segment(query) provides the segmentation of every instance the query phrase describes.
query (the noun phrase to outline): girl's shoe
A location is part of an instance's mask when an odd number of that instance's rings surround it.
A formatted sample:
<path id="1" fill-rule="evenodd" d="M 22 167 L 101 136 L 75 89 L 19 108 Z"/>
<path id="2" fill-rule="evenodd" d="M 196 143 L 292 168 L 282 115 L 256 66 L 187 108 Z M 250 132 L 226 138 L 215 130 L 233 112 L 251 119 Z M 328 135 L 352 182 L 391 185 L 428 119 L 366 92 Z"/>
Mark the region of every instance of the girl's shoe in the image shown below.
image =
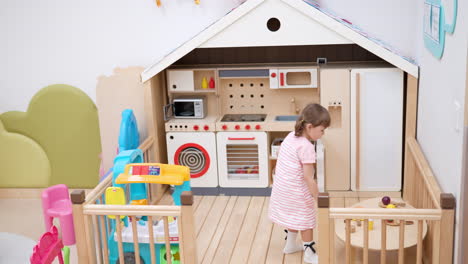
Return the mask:
<path id="1" fill-rule="evenodd" d="M 305 242 L 303 246 L 304 248 L 304 262 L 307 263 L 318 264 L 318 256 L 314 247 L 315 243 L 315 242 L 311 241 L 313 242 Z"/>

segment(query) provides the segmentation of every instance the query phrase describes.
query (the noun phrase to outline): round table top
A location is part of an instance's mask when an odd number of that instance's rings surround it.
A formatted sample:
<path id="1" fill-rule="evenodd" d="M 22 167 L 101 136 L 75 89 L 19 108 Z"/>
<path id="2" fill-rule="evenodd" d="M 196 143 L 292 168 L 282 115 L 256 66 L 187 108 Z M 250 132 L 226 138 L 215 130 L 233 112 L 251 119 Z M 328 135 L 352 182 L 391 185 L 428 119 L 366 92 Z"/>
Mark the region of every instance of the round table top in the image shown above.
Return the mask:
<path id="1" fill-rule="evenodd" d="M 373 225 L 373 230 L 369 230 L 369 250 L 381 250 L 381 227 L 382 223 L 381 219 L 375 219 Z M 387 225 L 387 233 L 386 250 L 399 250 L 399 226 L 393 226 Z M 417 234 L 418 228 L 417 221 L 413 221 L 413 224 L 406 224 L 404 236 L 405 237 L 404 244 L 405 248 L 411 247 L 417 244 Z M 359 227 L 354 220 L 352 223 L 356 228 L 356 232 L 351 233 L 351 245 L 355 247 L 363 247 L 364 243 L 363 233 L 363 223 Z M 382 208 L 378 205 L 381 200 L 380 196 L 379 198 L 373 198 L 362 201 L 351 206 L 351 208 Z M 345 224 L 343 219 L 335 219 L 335 232 L 341 241 L 345 241 L 346 234 L 345 229 Z M 423 223 L 423 239 L 427 232 L 427 224 L 425 220 Z M 392 198 L 392 202 L 404 202 L 401 198 Z M 415 208 L 406 202 L 406 206 L 400 208 Z"/>
<path id="2" fill-rule="evenodd" d="M 12 233 L 0 232 L 0 263 L 29 263 L 29 259 L 32 254 L 34 246 L 38 243 L 37 242 L 27 237 L 20 235 Z"/>

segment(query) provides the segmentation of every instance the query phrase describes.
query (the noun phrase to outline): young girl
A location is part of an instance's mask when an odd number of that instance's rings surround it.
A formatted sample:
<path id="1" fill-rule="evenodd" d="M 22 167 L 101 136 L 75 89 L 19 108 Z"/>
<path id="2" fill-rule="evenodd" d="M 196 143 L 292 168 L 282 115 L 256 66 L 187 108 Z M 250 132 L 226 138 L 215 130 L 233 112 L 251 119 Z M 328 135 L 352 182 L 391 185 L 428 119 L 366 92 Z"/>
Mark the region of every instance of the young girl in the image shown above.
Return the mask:
<path id="1" fill-rule="evenodd" d="M 271 196 L 269 208 L 269 217 L 275 223 L 286 228 L 287 232 L 286 244 L 283 250 L 285 254 L 293 253 L 304 249 L 304 262 L 309 263 L 318 263 L 318 257 L 315 251 L 313 239 L 313 230 L 316 226 L 316 203 L 318 196 L 318 187 L 314 177 L 314 169 L 313 165 L 316 161 L 316 157 L 314 147 L 310 140 L 317 140 L 323 136 L 325 129 L 330 125 L 330 116 L 327 110 L 318 104 L 309 104 L 303 110 L 295 125 L 295 131 L 288 134 L 281 145 L 277 161 L 276 170 Z M 301 231 L 303 245 L 298 244 L 296 241 L 298 231 Z"/>

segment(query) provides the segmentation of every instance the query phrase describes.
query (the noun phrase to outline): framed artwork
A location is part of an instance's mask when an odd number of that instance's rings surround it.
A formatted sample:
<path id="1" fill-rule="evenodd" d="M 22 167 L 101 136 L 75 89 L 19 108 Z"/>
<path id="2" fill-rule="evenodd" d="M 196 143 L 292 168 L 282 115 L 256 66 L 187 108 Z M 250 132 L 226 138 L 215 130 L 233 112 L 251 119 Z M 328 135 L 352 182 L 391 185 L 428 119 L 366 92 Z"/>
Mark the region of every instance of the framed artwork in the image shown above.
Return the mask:
<path id="1" fill-rule="evenodd" d="M 457 13 L 457 0 L 426 0 L 424 4 L 424 24 L 423 33 L 425 46 L 436 58 L 440 59 L 443 54 L 445 42 L 445 34 L 448 33 L 452 34 L 454 32 Z"/>

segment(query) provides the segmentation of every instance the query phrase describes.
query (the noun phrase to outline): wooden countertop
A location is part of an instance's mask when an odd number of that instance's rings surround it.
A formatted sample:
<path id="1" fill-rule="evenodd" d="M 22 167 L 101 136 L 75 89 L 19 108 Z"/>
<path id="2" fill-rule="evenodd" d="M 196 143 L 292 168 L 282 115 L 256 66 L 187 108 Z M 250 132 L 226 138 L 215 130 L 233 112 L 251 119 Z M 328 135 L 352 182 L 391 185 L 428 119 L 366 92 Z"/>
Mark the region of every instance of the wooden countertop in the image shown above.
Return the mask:
<path id="1" fill-rule="evenodd" d="M 263 125 L 265 132 L 286 131 L 294 131 L 295 121 L 274 121 L 277 115 L 273 114 L 267 114 L 265 121 L 260 123 Z M 209 115 L 202 119 L 198 119 L 186 118 L 188 119 L 180 118 L 173 118 L 167 121 L 166 120 L 166 125 L 179 124 L 184 124 L 191 123 L 195 124 L 204 123 L 219 123 L 223 116 Z M 283 115 L 289 115 L 288 113 Z"/>
<path id="2" fill-rule="evenodd" d="M 267 117 L 265 121 L 265 125 L 266 131 L 293 131 L 296 121 L 275 121 L 275 117 L 277 116 L 281 116 L 282 115 L 278 115 L 269 114 Z M 284 114 L 287 115 L 291 115 L 289 114 Z"/>

